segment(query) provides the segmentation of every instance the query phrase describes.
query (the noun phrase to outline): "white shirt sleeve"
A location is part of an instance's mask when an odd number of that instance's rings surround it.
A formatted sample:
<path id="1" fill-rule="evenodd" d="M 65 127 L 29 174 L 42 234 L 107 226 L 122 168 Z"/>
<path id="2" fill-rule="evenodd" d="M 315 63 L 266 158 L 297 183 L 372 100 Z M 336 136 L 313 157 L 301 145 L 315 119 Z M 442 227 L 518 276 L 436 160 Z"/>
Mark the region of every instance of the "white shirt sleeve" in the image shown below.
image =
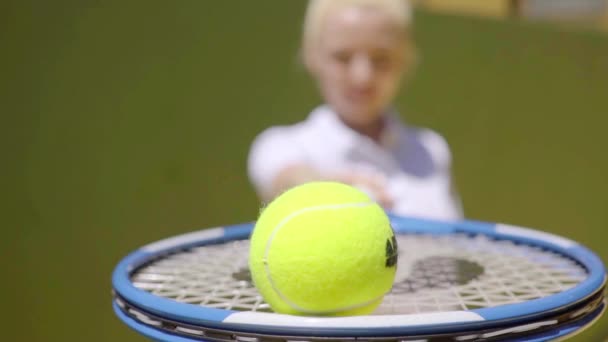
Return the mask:
<path id="1" fill-rule="evenodd" d="M 306 161 L 305 151 L 298 145 L 296 140 L 293 135 L 293 127 L 288 127 L 272 127 L 264 131 L 256 137 L 251 146 L 248 158 L 248 174 L 250 181 L 258 193 L 262 194 L 266 194 L 272 191 L 272 187 L 274 180 L 278 174 L 288 166 Z"/>
<path id="2" fill-rule="evenodd" d="M 448 183 L 447 195 L 451 204 L 447 206 L 445 215 L 447 219 L 455 220 L 464 218 L 464 212 L 461 199 L 457 191 L 454 183 L 452 179 L 452 155 L 449 145 L 443 136 L 432 130 L 428 129 L 424 129 L 421 134 L 421 138 L 424 144 L 429 147 L 433 157 L 439 168 L 439 172 L 443 173 Z"/>
<path id="3" fill-rule="evenodd" d="M 425 129 L 420 129 L 419 134 L 422 144 L 428 148 L 430 152 L 434 162 L 437 166 L 441 172 L 444 171 L 450 172 L 451 168 L 452 158 L 450 149 L 448 144 L 444 137 L 438 133 L 430 129 L 423 128 Z"/>

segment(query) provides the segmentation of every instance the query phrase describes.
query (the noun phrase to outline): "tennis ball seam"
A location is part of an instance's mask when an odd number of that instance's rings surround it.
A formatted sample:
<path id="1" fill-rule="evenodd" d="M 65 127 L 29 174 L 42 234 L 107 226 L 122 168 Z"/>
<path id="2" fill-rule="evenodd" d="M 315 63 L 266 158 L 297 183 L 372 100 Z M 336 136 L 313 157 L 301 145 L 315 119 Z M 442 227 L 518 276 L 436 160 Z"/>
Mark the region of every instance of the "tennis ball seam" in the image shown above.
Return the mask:
<path id="1" fill-rule="evenodd" d="M 347 209 L 359 207 L 363 208 L 364 207 L 376 205 L 376 203 L 372 201 L 368 201 L 364 202 L 332 204 L 328 204 L 303 208 L 300 209 L 291 213 L 281 220 L 273 229 L 266 243 L 265 249 L 262 261 L 264 268 L 266 277 L 273 291 L 287 304 L 293 309 L 301 312 L 309 314 L 326 315 L 359 308 L 366 306 L 384 297 L 384 294 L 370 300 L 360 303 L 337 309 L 320 311 L 307 309 L 300 306 L 287 297 L 284 293 L 279 290 L 272 278 L 269 267 L 268 256 L 272 242 L 276 234 L 291 220 L 303 214 L 321 210 L 334 210 Z"/>

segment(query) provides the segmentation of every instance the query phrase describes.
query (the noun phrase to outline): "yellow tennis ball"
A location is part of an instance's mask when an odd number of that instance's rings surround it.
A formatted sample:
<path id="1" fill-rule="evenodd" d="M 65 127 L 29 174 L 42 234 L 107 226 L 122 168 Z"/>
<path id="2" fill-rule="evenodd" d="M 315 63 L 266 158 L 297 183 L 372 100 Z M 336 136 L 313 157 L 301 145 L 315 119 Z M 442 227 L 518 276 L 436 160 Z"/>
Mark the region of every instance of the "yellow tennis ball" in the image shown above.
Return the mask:
<path id="1" fill-rule="evenodd" d="M 332 182 L 312 182 L 292 188 L 275 199 L 261 213 L 252 232 L 249 264 L 254 284 L 265 300 L 275 312 L 300 315 L 335 316 L 370 314 L 381 302 L 385 294 L 391 289 L 396 272 L 397 254 L 396 240 L 389 220 L 383 209 L 360 190 L 344 184 Z"/>

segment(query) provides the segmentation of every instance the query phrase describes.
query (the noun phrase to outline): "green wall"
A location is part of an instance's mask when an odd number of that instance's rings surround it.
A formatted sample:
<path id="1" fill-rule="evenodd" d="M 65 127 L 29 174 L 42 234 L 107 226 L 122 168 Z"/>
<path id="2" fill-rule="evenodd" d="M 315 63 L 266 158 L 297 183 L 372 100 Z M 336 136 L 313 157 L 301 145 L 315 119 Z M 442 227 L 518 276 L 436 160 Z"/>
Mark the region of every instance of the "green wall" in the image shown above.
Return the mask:
<path id="1" fill-rule="evenodd" d="M 143 341 L 115 318 L 111 310 L 110 275 L 115 264 L 130 251 L 150 241 L 199 228 L 254 220 L 259 206 L 245 175 L 247 147 L 256 134 L 269 125 L 299 121 L 319 100 L 313 85 L 298 63 L 299 26 L 304 1 L 66 1 L 8 1 L 0 4 L 0 111 L 2 115 L 3 195 L 2 290 L 4 336 L 9 340 L 38 341 Z M 411 123 L 435 128 L 448 138 L 454 153 L 454 172 L 469 218 L 503 222 L 539 228 L 575 239 L 595 250 L 607 262 L 608 196 L 607 112 L 608 76 L 608 36 L 590 32 L 571 32 L 539 24 L 494 21 L 419 13 L 416 32 L 423 59 L 415 78 L 399 98 L 397 105 Z M 608 333 L 608 316 L 579 339 L 587 341 Z"/>

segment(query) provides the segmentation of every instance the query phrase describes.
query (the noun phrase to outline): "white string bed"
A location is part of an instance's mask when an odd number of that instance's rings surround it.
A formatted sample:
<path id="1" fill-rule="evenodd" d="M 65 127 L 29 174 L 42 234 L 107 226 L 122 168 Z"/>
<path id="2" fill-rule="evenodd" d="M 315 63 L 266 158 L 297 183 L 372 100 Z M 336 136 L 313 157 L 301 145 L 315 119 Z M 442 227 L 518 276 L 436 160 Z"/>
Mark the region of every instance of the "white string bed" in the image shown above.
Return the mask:
<path id="1" fill-rule="evenodd" d="M 402 314 L 477 309 L 527 301 L 562 292 L 577 285 L 587 277 L 586 269 L 567 257 L 539 248 L 502 240 L 495 240 L 481 235 L 473 237 L 464 234 L 443 236 L 419 235 L 397 235 L 399 250 L 399 259 L 397 275 L 392 291 L 387 294 L 375 314 Z M 221 309 L 245 311 L 271 311 L 251 282 L 248 269 L 249 241 L 241 240 L 218 245 L 197 247 L 167 256 L 137 270 L 132 276 L 134 286 L 158 296 L 168 298 L 180 302 Z"/>

